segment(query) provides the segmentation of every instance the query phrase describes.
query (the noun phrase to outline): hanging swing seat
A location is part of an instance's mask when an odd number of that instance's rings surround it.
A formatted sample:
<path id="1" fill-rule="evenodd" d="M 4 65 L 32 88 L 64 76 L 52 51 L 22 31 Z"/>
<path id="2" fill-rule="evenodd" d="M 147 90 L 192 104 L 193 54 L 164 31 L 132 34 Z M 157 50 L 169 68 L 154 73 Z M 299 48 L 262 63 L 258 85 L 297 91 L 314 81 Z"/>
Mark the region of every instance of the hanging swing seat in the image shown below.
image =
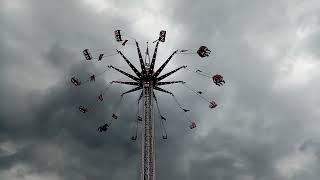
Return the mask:
<path id="1" fill-rule="evenodd" d="M 75 86 L 80 86 L 81 83 L 80 80 L 79 80 L 74 77 L 73 78 L 72 76 L 71 81 Z"/>
<path id="2" fill-rule="evenodd" d="M 83 50 L 83 54 L 86 60 L 92 60 L 92 58 L 91 54 L 88 49 L 84 49 L 86 50 Z"/>
<path id="3" fill-rule="evenodd" d="M 196 123 L 194 122 L 193 121 L 189 127 L 191 129 L 197 128 L 196 127 Z"/>
<path id="4" fill-rule="evenodd" d="M 201 58 L 206 57 L 208 57 L 211 51 L 205 46 L 201 46 L 197 51 L 197 53 Z"/>
<path id="5" fill-rule="evenodd" d="M 224 84 L 222 83 L 225 83 L 224 79 L 222 78 L 224 77 L 218 74 L 214 75 L 212 77 L 213 82 L 217 85 L 220 86 Z"/>
<path id="6" fill-rule="evenodd" d="M 95 77 L 96 77 L 94 74 L 90 76 L 90 81 L 95 81 Z"/>
<path id="7" fill-rule="evenodd" d="M 116 41 L 119 42 L 123 41 L 122 40 L 122 39 L 121 35 L 120 30 L 115 30 L 114 32 Z"/>
<path id="8" fill-rule="evenodd" d="M 118 119 L 118 117 L 114 112 L 112 115 L 113 120 L 114 119 Z"/>
<path id="9" fill-rule="evenodd" d="M 135 141 L 137 138 L 137 136 L 133 136 L 132 135 L 131 140 Z"/>
<path id="10" fill-rule="evenodd" d="M 83 106 L 79 106 L 79 108 L 78 108 L 80 112 L 85 113 L 89 110 L 87 108 Z"/>
<path id="11" fill-rule="evenodd" d="M 182 108 L 184 109 L 181 109 L 185 112 L 191 111 L 187 109 Z"/>
<path id="12" fill-rule="evenodd" d="M 213 109 L 213 108 L 217 107 L 217 105 L 215 101 L 211 101 L 209 104 L 209 108 Z"/>
<path id="13" fill-rule="evenodd" d="M 107 123 L 104 125 L 99 127 L 98 130 L 100 132 L 102 132 L 105 131 L 103 132 L 107 131 L 107 130 L 109 126 Z"/>
<path id="14" fill-rule="evenodd" d="M 159 39 L 158 40 L 162 42 L 165 42 L 166 32 L 167 31 L 161 30 L 159 35 Z"/>
<path id="15" fill-rule="evenodd" d="M 105 54 L 100 54 L 98 58 L 98 61 L 101 61 L 104 55 Z"/>
<path id="16" fill-rule="evenodd" d="M 103 95 L 101 94 L 97 97 L 97 101 L 98 101 L 102 102 L 103 100 Z"/>

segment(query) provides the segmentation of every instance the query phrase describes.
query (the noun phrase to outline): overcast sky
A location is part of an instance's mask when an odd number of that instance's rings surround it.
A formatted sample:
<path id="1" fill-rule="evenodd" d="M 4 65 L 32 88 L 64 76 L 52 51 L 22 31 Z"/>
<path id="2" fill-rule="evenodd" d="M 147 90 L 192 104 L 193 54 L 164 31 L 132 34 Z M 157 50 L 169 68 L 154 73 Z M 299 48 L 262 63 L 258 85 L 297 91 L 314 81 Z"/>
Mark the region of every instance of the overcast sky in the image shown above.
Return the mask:
<path id="1" fill-rule="evenodd" d="M 184 80 L 197 90 L 201 90 L 206 98 L 215 100 L 219 106 L 213 110 L 209 109 L 207 103 L 181 85 L 169 85 L 165 88 L 172 91 L 184 106 L 190 110 L 187 116 L 198 124 L 197 129 L 188 129 L 189 122 L 170 96 L 157 92 L 161 111 L 167 118 L 166 127 L 169 140 L 162 140 L 159 128 L 156 131 L 156 173 L 159 180 L 318 180 L 320 176 L 320 60 L 320 0 L 278 0 L 261 1 L 251 0 L 207 0 L 201 1 L 161 0 L 77 0 L 59 1 L 37 0 L 0 0 L 0 7 L 0 171 L 0 180 L 139 180 L 141 135 L 135 143 L 129 139 L 135 130 L 136 100 L 139 92 L 126 96 L 120 109 L 120 118 L 112 123 L 110 131 L 100 134 L 96 131 L 97 127 L 109 121 L 122 92 L 131 89 L 127 86 L 112 86 L 105 96 L 104 102 L 96 104 L 96 97 L 109 81 L 125 77 L 109 70 L 95 81 L 75 89 L 70 83 L 70 77 L 75 75 L 84 81 L 90 74 L 102 72 L 109 63 L 129 71 L 121 56 L 106 58 L 100 62 L 84 62 L 81 53 L 84 48 L 101 49 L 119 48 L 119 44 L 115 41 L 113 31 L 120 28 L 124 34 L 138 39 L 143 52 L 147 41 L 151 42 L 157 38 L 160 30 L 167 30 L 166 42 L 159 45 L 157 67 L 176 49 L 194 49 L 204 45 L 213 51 L 209 58 L 201 58 L 196 55 L 176 55 L 167 66 L 166 72 L 185 64 L 192 69 L 200 69 L 211 74 L 222 74 L 227 82 L 223 87 L 215 86 L 211 80 L 186 71 L 181 71 L 172 76 L 170 80 Z M 129 44 L 121 49 L 134 65 L 139 65 L 135 47 Z M 76 109 L 80 105 L 90 106 L 90 112 L 84 116 Z M 159 127 L 159 117 L 155 125 Z"/>

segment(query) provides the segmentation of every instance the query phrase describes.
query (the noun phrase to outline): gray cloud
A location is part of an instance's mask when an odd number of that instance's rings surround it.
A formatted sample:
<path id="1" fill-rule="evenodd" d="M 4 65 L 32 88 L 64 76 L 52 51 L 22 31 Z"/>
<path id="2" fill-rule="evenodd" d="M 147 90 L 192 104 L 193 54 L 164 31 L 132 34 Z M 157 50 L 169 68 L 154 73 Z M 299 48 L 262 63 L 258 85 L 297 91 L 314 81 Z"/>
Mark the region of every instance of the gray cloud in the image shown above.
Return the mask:
<path id="1" fill-rule="evenodd" d="M 0 10 L 0 60 L 1 106 L 0 121 L 0 178 L 9 180 L 38 178 L 55 179 L 139 179 L 140 139 L 134 143 L 129 140 L 134 130 L 137 94 L 127 96 L 121 108 L 121 118 L 113 123 L 110 132 L 102 135 L 97 133 L 96 128 L 103 123 L 108 121 L 121 92 L 129 88 L 122 86 L 111 88 L 106 94 L 104 103 L 96 104 L 95 99 L 108 81 L 122 77 L 118 73 L 108 72 L 94 83 L 88 83 L 82 88 L 72 88 L 69 83 L 70 75 L 76 75 L 82 79 L 93 73 L 102 72 L 107 64 L 114 64 L 121 67 L 126 66 L 118 56 L 110 58 L 100 64 L 80 63 L 80 51 L 85 48 L 111 48 L 117 45 L 113 39 L 113 30 L 120 28 L 139 39 L 141 46 L 145 48 L 144 41 L 150 41 L 151 35 L 157 36 L 159 30 L 166 29 L 168 34 L 167 42 L 160 45 L 158 66 L 172 52 L 172 48 L 195 48 L 203 44 L 211 48 L 214 52 L 212 56 L 206 59 L 201 59 L 196 56 L 176 56 L 166 71 L 185 64 L 194 69 L 199 68 L 211 73 L 221 73 L 227 81 L 226 85 L 220 88 L 213 86 L 211 80 L 186 72 L 179 72 L 173 79 L 185 80 L 197 89 L 204 91 L 204 97 L 217 100 L 218 108 L 210 112 L 208 104 L 179 84 L 166 88 L 174 92 L 185 107 L 190 108 L 189 118 L 197 122 L 198 126 L 195 131 L 188 130 L 188 123 L 171 98 L 161 93 L 157 93 L 161 110 L 167 117 L 166 125 L 169 137 L 167 141 L 161 139 L 158 120 L 156 121 L 157 131 L 157 179 L 250 179 L 254 180 L 271 179 L 300 179 L 315 180 L 319 175 L 319 148 L 317 143 L 320 136 L 318 125 L 319 111 L 318 81 L 318 50 L 319 19 L 317 15 L 318 2 L 278 1 L 259 2 L 247 0 L 239 2 L 233 1 L 180 1 L 146 2 L 106 1 L 98 6 L 90 4 L 86 1 L 70 1 L 66 2 L 46 1 L 3 1 Z M 89 104 L 90 111 L 86 117 L 77 112 L 77 106 L 82 104 Z M 125 53 L 138 65 L 135 49 L 128 47 Z"/>

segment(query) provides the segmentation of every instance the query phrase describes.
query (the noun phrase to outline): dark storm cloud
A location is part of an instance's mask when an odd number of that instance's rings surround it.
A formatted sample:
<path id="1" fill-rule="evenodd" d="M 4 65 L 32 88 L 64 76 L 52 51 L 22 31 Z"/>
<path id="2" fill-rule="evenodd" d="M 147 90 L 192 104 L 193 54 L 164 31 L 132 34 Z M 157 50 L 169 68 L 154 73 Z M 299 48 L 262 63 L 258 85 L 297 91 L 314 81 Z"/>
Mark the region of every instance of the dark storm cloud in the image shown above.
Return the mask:
<path id="1" fill-rule="evenodd" d="M 108 18 L 97 22 L 97 15 L 87 10 L 84 4 L 71 1 L 59 3 L 35 1 L 20 5 L 17 1 L 18 9 L 3 8 L 1 19 L 3 29 L 1 35 L 2 39 L 1 44 L 1 73 L 5 72 L 1 79 L 2 84 L 1 93 L 2 100 L 1 105 L 3 110 L 1 114 L 1 152 L 5 152 L 1 156 L 1 179 L 21 179 L 30 175 L 51 178 L 57 177 L 61 179 L 100 179 L 106 176 L 112 179 L 128 179 L 137 174 L 138 156 L 137 146 L 129 141 L 131 134 L 128 124 L 132 119 L 124 112 L 123 119 L 129 121 L 115 122 L 112 133 L 108 136 L 100 135 L 96 132 L 96 128 L 110 118 L 111 109 L 116 100 L 111 97 L 120 95 L 113 89 L 107 97 L 108 102 L 96 108 L 94 115 L 87 118 L 78 113 L 76 108 L 80 104 L 88 102 L 94 102 L 99 89 L 104 88 L 106 82 L 101 79 L 97 79 L 96 87 L 92 86 L 79 91 L 66 86 L 66 79 L 71 78 L 63 76 L 84 70 L 82 77 L 86 76 L 94 67 L 87 68 L 79 64 L 79 52 L 84 46 L 103 47 L 113 46 L 104 42 L 111 42 L 112 37 L 103 34 L 112 34 L 114 28 L 110 26 L 119 26 L 122 20 L 118 18 Z M 13 149 L 7 148 L 7 141 L 17 145 Z M 45 87 L 47 81 L 52 82 L 50 88 Z M 10 174 L 7 170 L 17 168 Z M 126 170 L 127 173 L 123 174 L 120 169 Z M 44 80 L 35 83 L 34 79 Z M 106 33 L 100 33 L 102 28 Z M 26 81 L 32 82 L 32 86 L 28 83 Z M 118 22 L 116 25 L 112 22 Z"/>
<path id="2" fill-rule="evenodd" d="M 308 82 L 305 86 L 314 87 L 307 90 L 301 86 L 280 89 L 276 84 L 279 79 L 279 65 L 290 50 L 313 54 L 318 58 L 316 51 L 318 47 L 317 38 L 319 32 L 315 7 L 320 5 L 316 2 L 296 4 L 291 1 L 276 1 L 260 2 L 248 1 L 191 1 L 157 2 L 156 12 L 145 18 L 160 17 L 168 20 L 168 34 L 175 34 L 168 43 L 172 46 L 181 48 L 196 47 L 203 44 L 213 49 L 213 55 L 207 59 L 201 59 L 195 56 L 179 56 L 169 65 L 169 69 L 184 64 L 195 69 L 200 68 L 208 72 L 220 73 L 225 77 L 227 84 L 222 88 L 213 87 L 210 79 L 205 79 L 186 72 L 178 72 L 177 77 L 204 91 L 204 96 L 215 99 L 219 107 L 212 112 L 207 108 L 208 104 L 181 86 L 165 87 L 175 93 L 184 106 L 191 109 L 189 117 L 198 123 L 197 131 L 188 131 L 188 123 L 171 98 L 161 93 L 157 93 L 161 110 L 168 119 L 166 123 L 169 139 L 163 142 L 157 131 L 157 179 L 285 179 L 305 179 L 312 180 L 320 174 L 314 167 L 307 172 L 302 169 L 292 169 L 286 159 L 294 159 L 297 150 L 305 156 L 318 155 L 318 144 L 308 142 L 311 137 L 320 139 L 319 130 L 313 126 L 320 114 L 313 108 L 320 103 L 317 92 L 318 87 Z M 124 66 L 119 57 L 111 58 L 101 66 L 96 66 L 79 62 L 81 50 L 87 47 L 94 48 L 114 48 L 113 29 L 121 28 L 130 34 L 140 30 L 132 20 L 137 18 L 140 11 L 151 11 L 147 2 L 106 1 L 109 9 L 96 13 L 97 8 L 81 1 L 58 2 L 54 1 L 5 1 L 1 7 L 0 52 L 1 65 L 0 70 L 1 95 L 0 132 L 0 179 L 26 179 L 31 176 L 52 179 L 139 179 L 140 141 L 134 143 L 130 142 L 130 137 L 133 133 L 136 98 L 138 94 L 127 96 L 121 110 L 121 118 L 113 123 L 109 134 L 100 135 L 95 131 L 98 126 L 108 121 L 121 92 L 130 88 L 121 86 L 110 89 L 101 105 L 89 106 L 95 110 L 86 117 L 76 111 L 79 104 L 95 104 L 95 98 L 110 80 L 121 76 L 108 71 L 106 81 L 99 77 L 96 83 L 86 84 L 84 88 L 74 88 L 69 85 L 69 77 L 75 74 L 81 78 L 87 78 L 91 72 L 101 72 L 108 63 Z M 300 49 L 293 49 L 292 44 L 298 28 L 311 26 L 311 30 L 305 32 L 305 38 L 295 46 Z M 151 28 L 152 24 L 146 23 L 139 34 L 142 42 L 149 37 L 143 35 L 147 26 Z M 160 48 L 162 57 L 167 57 L 172 51 L 164 45 Z M 128 50 L 128 57 L 135 61 L 136 56 L 134 48 Z M 308 167 L 311 162 L 298 162 Z M 319 167 L 319 159 L 315 159 L 314 165 Z M 312 80 L 319 79 L 317 74 Z M 299 4 L 306 9 L 299 9 Z M 159 121 L 156 125 L 159 130 Z"/>
<path id="3" fill-rule="evenodd" d="M 288 9 L 295 5 L 285 2 L 268 2 L 262 5 L 251 1 L 237 2 L 224 1 L 213 6 L 203 6 L 198 4 L 210 4 L 210 2 L 178 2 L 171 20 L 182 25 L 195 42 L 198 39 L 212 37 L 213 41 L 208 46 L 214 47 L 216 54 L 216 63 L 203 68 L 217 70 L 223 72 L 228 82 L 226 86 L 237 94 L 224 94 L 224 96 L 233 95 L 232 104 L 224 105 L 228 97 L 216 97 L 224 108 L 216 112 L 220 116 L 201 117 L 211 122 L 203 122 L 207 125 L 217 126 L 218 129 L 211 129 L 230 133 L 240 137 L 233 142 L 234 147 L 223 147 L 222 151 L 230 152 L 232 156 L 231 160 L 245 159 L 249 167 L 244 171 L 239 168 L 226 165 L 228 158 L 221 162 L 218 158 L 225 158 L 220 156 L 211 159 L 195 161 L 196 166 L 188 170 L 194 170 L 194 178 L 207 179 L 211 177 L 226 179 L 237 179 L 241 178 L 248 179 L 273 179 L 288 178 L 281 175 L 276 167 L 277 163 L 288 154 L 295 151 L 294 144 L 301 142 L 307 134 L 303 129 L 309 126 L 304 120 L 308 119 L 308 123 L 315 121 L 313 114 L 315 104 L 305 100 L 304 90 L 299 88 L 281 92 L 275 89 L 274 84 L 277 79 L 278 64 L 273 62 L 281 61 L 285 53 L 280 51 L 276 56 L 271 58 L 261 53 L 270 40 L 274 40 L 274 46 L 280 49 L 290 48 L 290 35 L 294 35 L 296 31 L 300 26 L 299 22 L 291 22 L 292 13 Z M 197 154 L 214 154 L 215 145 L 226 142 L 225 137 L 211 139 L 215 136 L 210 133 L 203 139 L 210 142 L 208 153 L 201 153 L 203 143 L 199 143 L 197 150 L 193 150 L 192 156 L 198 157 Z M 241 148 L 244 144 L 246 145 L 242 153 L 233 152 L 232 150 Z M 284 42 L 278 44 L 276 38 L 281 38 Z M 216 174 L 211 172 L 218 166 Z M 220 122 L 212 123 L 217 117 Z M 255 40 L 253 47 L 251 39 Z M 196 146 L 191 143 L 188 147 Z M 313 174 L 318 174 L 314 170 Z M 182 13 L 186 11 L 190 13 Z"/>

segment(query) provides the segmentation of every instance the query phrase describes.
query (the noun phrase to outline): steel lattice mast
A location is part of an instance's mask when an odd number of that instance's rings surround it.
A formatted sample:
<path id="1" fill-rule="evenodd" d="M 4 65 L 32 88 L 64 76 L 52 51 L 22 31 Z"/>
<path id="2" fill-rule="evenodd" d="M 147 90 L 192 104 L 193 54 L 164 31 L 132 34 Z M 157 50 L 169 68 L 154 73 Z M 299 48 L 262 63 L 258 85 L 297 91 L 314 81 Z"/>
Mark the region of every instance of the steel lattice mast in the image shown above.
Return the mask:
<path id="1" fill-rule="evenodd" d="M 172 93 L 159 87 L 159 86 L 168 84 L 179 83 L 183 83 L 183 81 L 179 81 L 159 82 L 162 80 L 181 69 L 186 67 L 186 65 L 158 77 L 161 72 L 165 67 L 177 51 L 174 51 L 166 61 L 162 65 L 157 71 L 154 71 L 155 62 L 156 60 L 158 47 L 160 42 L 164 42 L 165 34 L 162 33 L 166 31 L 161 31 L 159 39 L 157 40 L 151 62 L 150 64 L 145 62 L 142 57 L 138 42 L 135 42 L 137 49 L 141 68 L 141 72 L 137 70 L 121 51 L 117 51 L 122 57 L 134 72 L 136 76 L 132 75 L 117 68 L 113 66 L 108 66 L 111 68 L 123 74 L 134 81 L 129 82 L 117 81 L 113 81 L 113 83 L 117 83 L 138 86 L 128 91 L 123 93 L 122 96 L 125 94 L 140 90 L 142 89 L 142 94 L 144 101 L 143 129 L 142 134 L 142 150 L 141 173 L 141 180 L 155 180 L 155 135 L 154 126 L 153 107 L 153 103 L 155 95 L 153 91 L 156 90 L 173 95 Z"/>
<path id="2" fill-rule="evenodd" d="M 142 135 L 142 155 L 141 174 L 141 180 L 154 180 L 155 178 L 155 152 L 154 127 L 153 106 L 153 102 L 152 93 L 153 95 L 152 81 L 145 81 L 147 82 L 143 82 L 143 86 L 144 108 L 144 114 L 143 123 L 144 123 Z"/>

